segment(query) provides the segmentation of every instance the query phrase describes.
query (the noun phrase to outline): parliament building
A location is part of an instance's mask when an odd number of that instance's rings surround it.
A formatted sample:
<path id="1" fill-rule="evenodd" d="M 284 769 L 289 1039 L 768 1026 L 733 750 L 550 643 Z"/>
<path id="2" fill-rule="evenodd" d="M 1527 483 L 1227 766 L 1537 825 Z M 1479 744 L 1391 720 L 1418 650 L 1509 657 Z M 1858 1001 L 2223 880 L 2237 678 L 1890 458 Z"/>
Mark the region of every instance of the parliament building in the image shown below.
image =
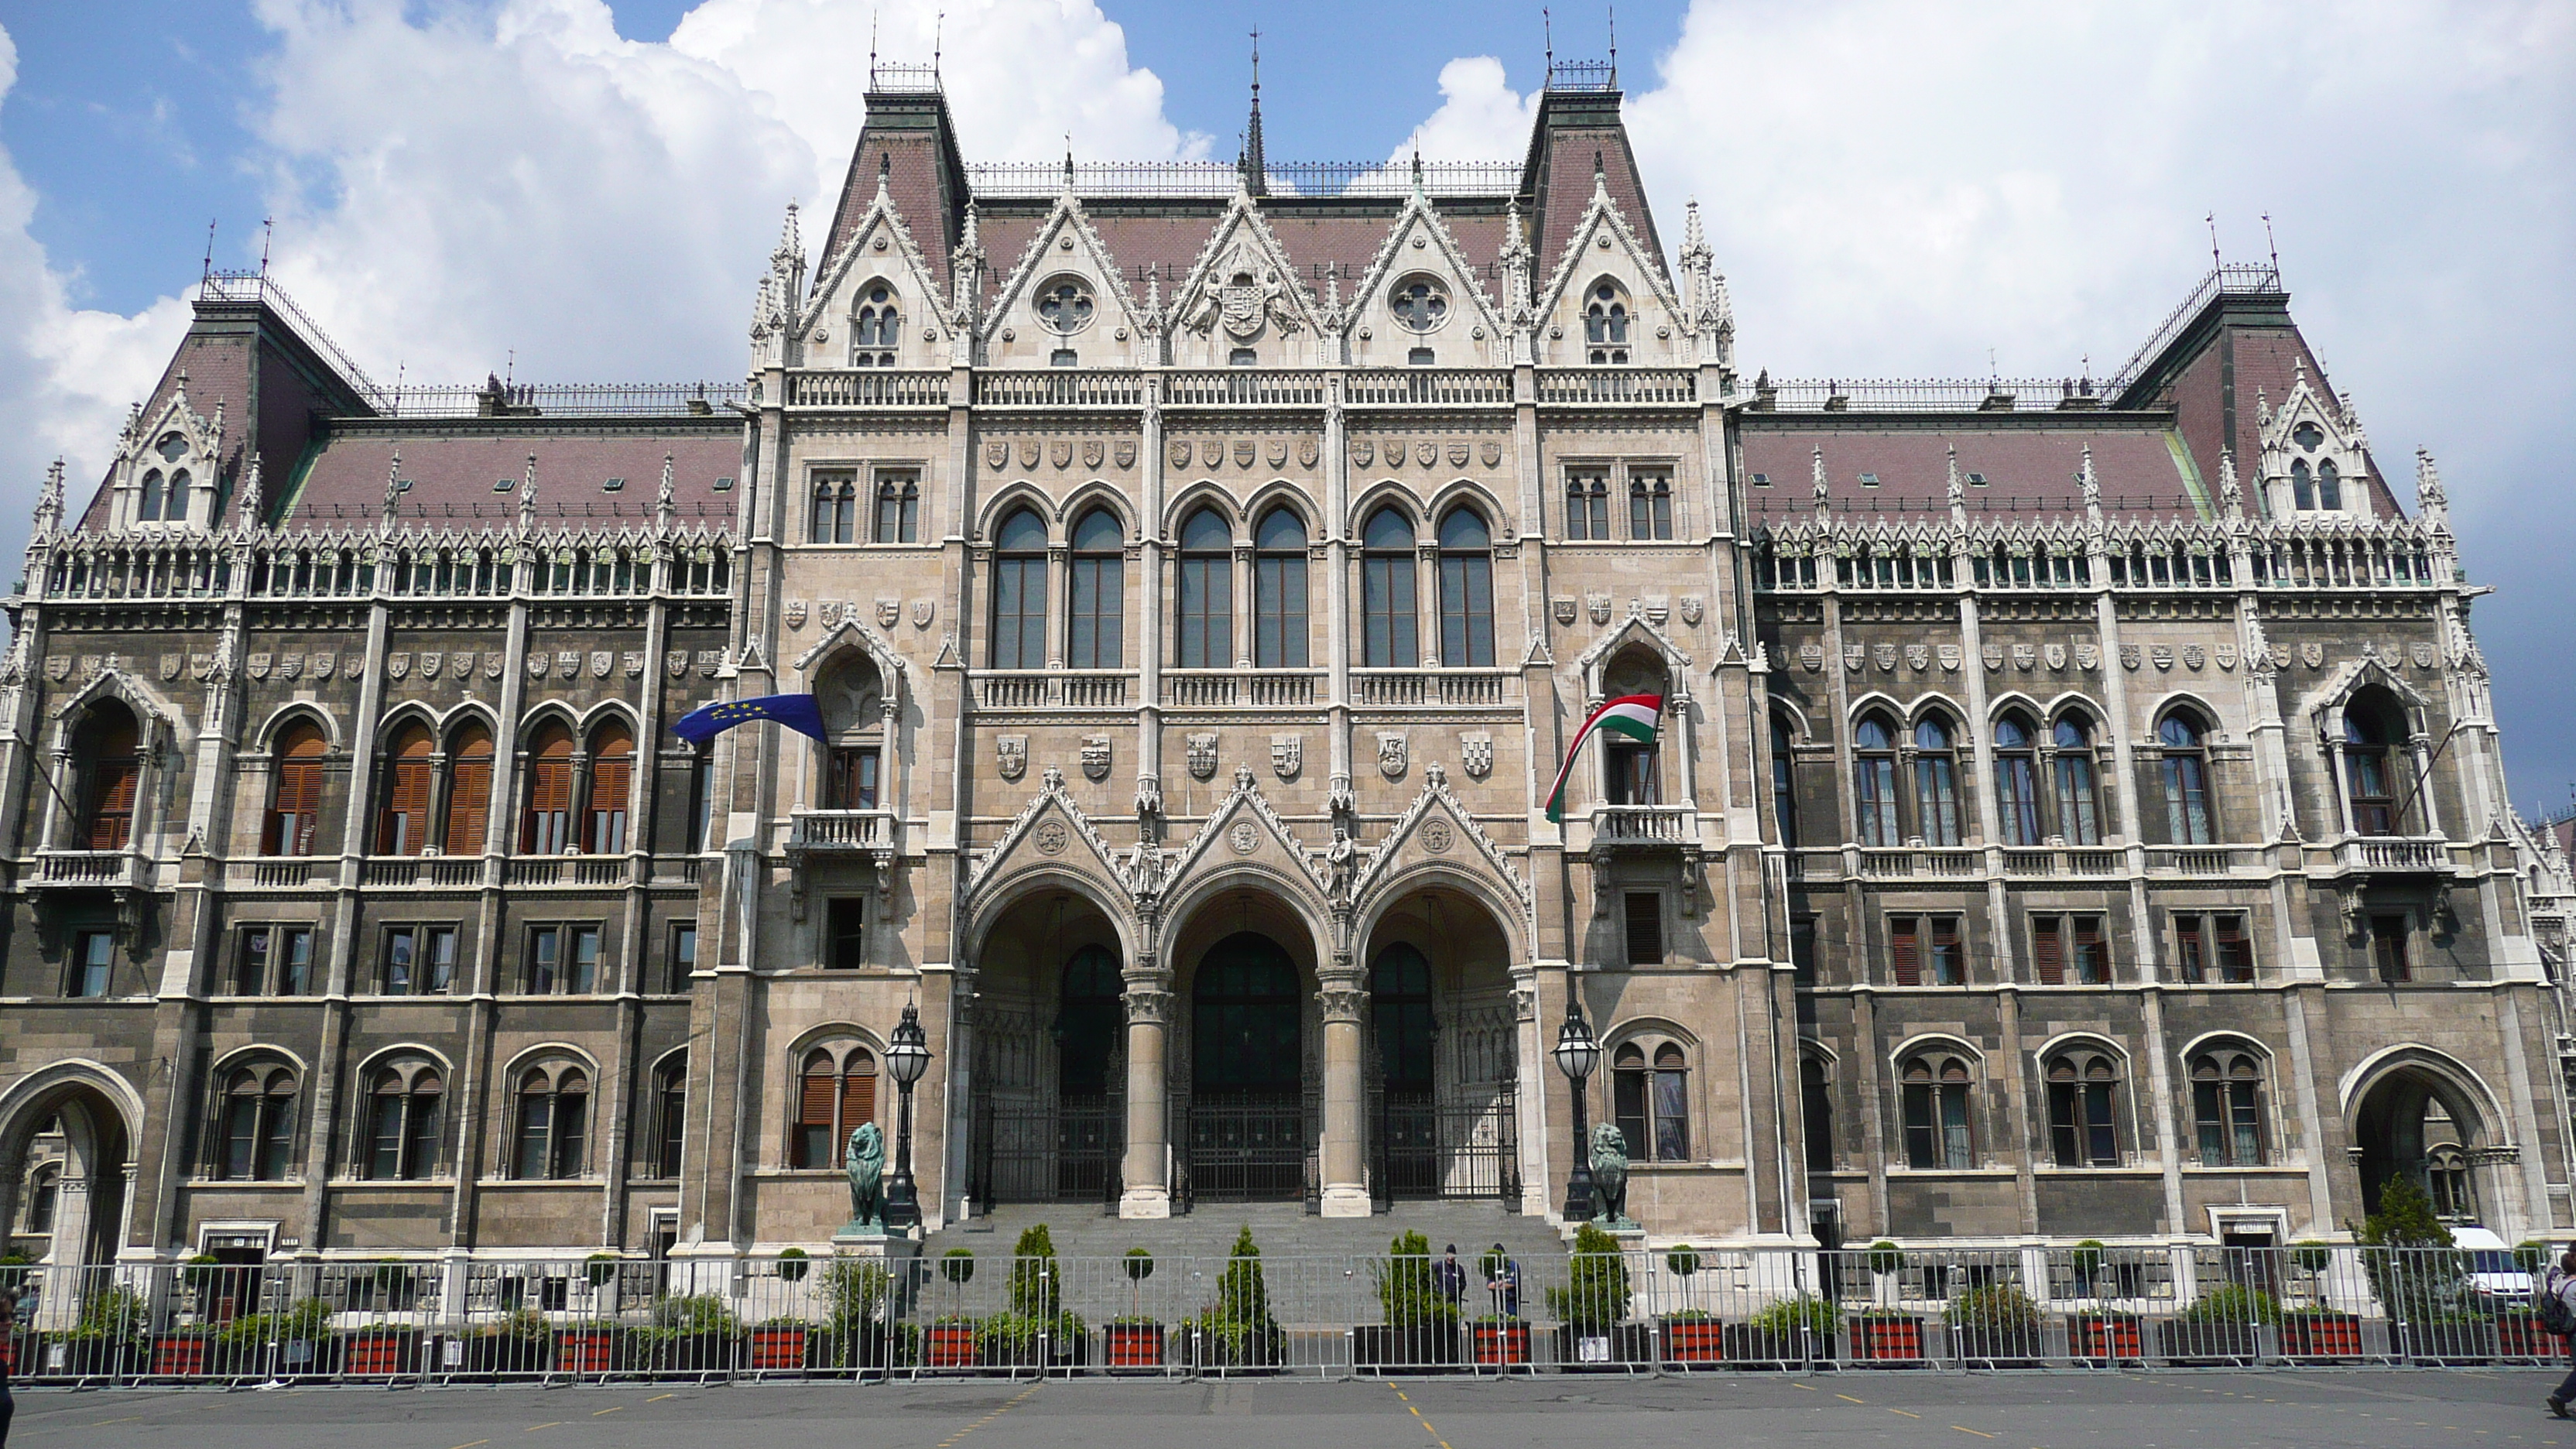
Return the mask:
<path id="1" fill-rule="evenodd" d="M 858 1123 L 900 1131 L 888 1043 L 916 1009 L 930 1064 L 910 1094 L 910 1151 L 929 1228 L 1028 1201 L 1141 1220 L 1264 1198 L 1357 1218 L 1407 1198 L 1483 1199 L 1553 1218 L 1573 1162 L 1574 1098 L 1551 1053 L 1572 1010 L 1600 1045 L 1585 1111 L 1626 1138 L 1630 1210 L 1659 1243 L 2190 1244 L 2338 1239 L 2398 1174 L 2509 1241 L 2571 1229 L 2563 851 L 2512 813 L 2469 582 L 2429 455 L 2392 474 L 2295 323 L 2276 266 L 2215 269 L 2112 376 L 1958 382 L 1786 380 L 1750 365 L 1698 209 L 1650 209 L 1607 68 L 1556 65 L 1518 164 L 1307 165 L 1267 160 L 1256 108 L 1238 164 L 986 165 L 965 156 L 935 76 L 882 67 L 829 225 L 790 215 L 752 293 L 744 380 L 724 385 L 380 388 L 264 275 L 209 273 L 185 338 L 98 477 L 45 481 L 0 675 L 0 1208 L 16 1249 L 45 1262 L 734 1257 L 827 1247 L 850 1209 L 838 1158 Z M 699 705 L 789 693 L 819 700 L 823 739 L 760 722 L 693 746 L 670 726 Z M 1628 694 L 1663 699 L 1659 737 L 1588 744 L 1553 821 L 1548 787 L 1587 714 Z"/>

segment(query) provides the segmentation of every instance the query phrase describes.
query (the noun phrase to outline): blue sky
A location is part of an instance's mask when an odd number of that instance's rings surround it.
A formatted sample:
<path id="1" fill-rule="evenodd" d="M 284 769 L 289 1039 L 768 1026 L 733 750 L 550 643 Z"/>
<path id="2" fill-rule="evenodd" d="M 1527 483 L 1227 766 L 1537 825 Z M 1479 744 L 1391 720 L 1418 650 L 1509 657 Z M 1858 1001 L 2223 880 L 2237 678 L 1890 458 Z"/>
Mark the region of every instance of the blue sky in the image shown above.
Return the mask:
<path id="1" fill-rule="evenodd" d="M 211 217 L 220 265 L 256 262 L 261 217 L 275 216 L 277 275 L 359 360 L 379 376 L 463 382 L 516 358 L 522 379 L 661 380 L 738 374 L 743 321 L 786 200 L 827 208 L 855 136 L 871 19 L 888 59 L 924 60 L 942 8 L 950 101 L 976 159 L 1101 158 L 1232 157 L 1243 116 L 1249 29 L 1262 26 L 1269 154 L 1283 160 L 1393 157 L 1418 130 L 1430 157 L 1516 159 L 1542 64 L 1539 7 L 1467 3 L 1267 5 L 1104 0 L 581 0 L 0 0 L 0 553 L 14 553 L 45 460 L 67 455 L 78 492 L 97 478 L 120 417 L 176 343 Z M 1942 376 L 2059 374 L 2115 366 L 2206 268 L 2210 212 L 2232 260 L 2256 258 L 2270 211 L 2299 320 L 2407 498 L 2416 445 L 2440 457 L 2471 575 L 2499 591 L 2477 603 L 2518 806 L 2563 808 L 2576 775 L 2576 677 L 2563 648 L 2576 519 L 2559 481 L 2576 436 L 2576 8 L 2558 0 L 2185 1 L 2159 6 L 1668 0 L 1619 7 L 1629 124 L 1668 241 L 1695 195 L 1736 301 L 1744 363 L 1785 376 Z M 1556 6 L 1560 56 L 1601 55 L 1605 10 Z"/>

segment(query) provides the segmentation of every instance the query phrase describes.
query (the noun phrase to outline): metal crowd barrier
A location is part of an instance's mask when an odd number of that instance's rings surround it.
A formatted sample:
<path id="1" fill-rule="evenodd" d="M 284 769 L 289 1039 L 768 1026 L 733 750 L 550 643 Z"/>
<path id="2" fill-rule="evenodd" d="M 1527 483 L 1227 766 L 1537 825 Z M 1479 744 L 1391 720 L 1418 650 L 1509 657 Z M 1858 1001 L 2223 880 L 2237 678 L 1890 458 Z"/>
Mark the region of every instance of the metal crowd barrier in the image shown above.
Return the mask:
<path id="1" fill-rule="evenodd" d="M 1018 1256 L 996 1244 L 907 1262 L 818 1256 L 661 1262 L 624 1258 L 0 1267 L 0 1285 L 20 1295 L 16 1334 L 4 1343 L 13 1380 L 42 1385 L 833 1379 L 864 1381 L 949 1376 L 1223 1376 L 1676 1372 L 2542 1363 L 2564 1353 L 2530 1307 L 2543 1249 L 2504 1254 L 2341 1245 L 2258 1249 L 2157 1246 L 1995 1249 L 1630 1249 L 1502 1263 L 1465 1255 L 1461 1285 L 1433 1258 L 1404 1255 L 1196 1258 Z"/>

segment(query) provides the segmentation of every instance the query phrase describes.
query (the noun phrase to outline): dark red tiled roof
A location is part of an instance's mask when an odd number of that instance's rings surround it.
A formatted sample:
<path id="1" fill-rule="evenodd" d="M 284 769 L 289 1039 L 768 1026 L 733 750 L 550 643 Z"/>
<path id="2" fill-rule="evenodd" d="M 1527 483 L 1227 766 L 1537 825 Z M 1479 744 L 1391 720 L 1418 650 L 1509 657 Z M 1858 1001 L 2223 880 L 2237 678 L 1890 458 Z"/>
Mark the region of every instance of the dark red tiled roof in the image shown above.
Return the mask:
<path id="1" fill-rule="evenodd" d="M 2079 477 L 2084 447 L 2090 446 L 2106 517 L 2168 517 L 2201 515 L 2171 441 L 2176 435 L 2162 426 L 1981 427 L 1964 420 L 1956 426 L 1850 427 L 1764 419 L 1749 425 L 1742 437 L 1747 500 L 1757 522 L 1813 517 L 1812 479 L 1816 450 L 1821 447 L 1832 507 L 1837 514 L 1947 515 L 1949 450 L 1955 446 L 1961 475 L 1980 474 L 1988 481 L 1963 488 L 1972 520 L 2082 516 L 2084 507 Z M 1768 486 L 1753 483 L 1753 474 L 1767 475 Z M 1863 473 L 1879 479 L 1874 487 L 1863 482 Z"/>
<path id="2" fill-rule="evenodd" d="M 672 455 L 678 523 L 730 522 L 740 490 L 717 493 L 714 481 L 742 473 L 742 445 L 738 420 L 728 427 L 662 431 L 648 428 L 589 431 L 538 429 L 449 433 L 356 429 L 331 438 L 316 452 L 293 492 L 294 523 L 369 523 L 379 517 L 388 475 L 400 450 L 399 476 L 414 483 L 397 504 L 401 517 L 459 524 L 516 522 L 518 492 L 531 452 L 537 456 L 537 518 L 541 524 L 588 518 L 608 527 L 613 519 L 642 524 L 653 517 L 664 455 Z M 616 493 L 602 489 L 612 476 L 626 480 Z"/>

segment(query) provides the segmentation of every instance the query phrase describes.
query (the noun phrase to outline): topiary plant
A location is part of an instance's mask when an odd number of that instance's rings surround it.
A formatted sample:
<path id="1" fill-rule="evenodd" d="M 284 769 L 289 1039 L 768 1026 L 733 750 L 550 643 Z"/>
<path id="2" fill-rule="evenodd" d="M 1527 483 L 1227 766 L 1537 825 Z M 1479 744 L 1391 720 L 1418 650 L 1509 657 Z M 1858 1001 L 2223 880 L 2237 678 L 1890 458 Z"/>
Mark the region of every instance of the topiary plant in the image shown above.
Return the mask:
<path id="1" fill-rule="evenodd" d="M 797 1283 L 804 1280 L 810 1270 L 810 1264 L 804 1250 L 791 1246 L 781 1251 L 777 1263 L 777 1272 L 781 1280 L 790 1283 Z"/>
<path id="2" fill-rule="evenodd" d="M 949 1249 L 940 1260 L 940 1274 L 953 1285 L 962 1286 L 972 1281 L 976 1266 L 973 1251 L 963 1247 Z"/>
<path id="3" fill-rule="evenodd" d="M 619 1260 L 616 1255 L 605 1252 L 591 1254 L 585 1261 L 585 1274 L 593 1288 L 605 1286 L 616 1276 Z"/>
<path id="4" fill-rule="evenodd" d="M 2294 1263 L 2303 1270 L 2312 1274 L 2324 1273 L 2332 1264 L 2332 1250 L 2327 1244 L 2311 1241 L 2305 1241 L 2292 1246 L 2291 1253 Z"/>
<path id="5" fill-rule="evenodd" d="M 1871 1273 L 1878 1276 L 1888 1276 L 1900 1272 L 1906 1265 L 1905 1254 L 1891 1241 L 1883 1239 L 1872 1243 L 1867 1253 L 1867 1265 Z"/>
<path id="6" fill-rule="evenodd" d="M 1695 1275 L 1701 1265 L 1699 1254 L 1691 1245 L 1685 1243 L 1676 1246 L 1667 1252 L 1665 1262 L 1667 1269 L 1677 1277 L 1687 1279 Z"/>
<path id="7" fill-rule="evenodd" d="M 1818 1337 L 1830 1337 L 1840 1329 L 1841 1315 L 1838 1306 L 1830 1300 L 1812 1295 L 1801 1294 L 1794 1297 L 1774 1301 L 1755 1313 L 1748 1323 L 1757 1332 L 1780 1336 L 1794 1335 L 1802 1329 Z"/>
<path id="8" fill-rule="evenodd" d="M 1585 1222 L 1578 1230 L 1569 1259 L 1567 1287 L 1547 1289 L 1549 1311 L 1576 1331 L 1598 1331 L 1613 1326 L 1628 1315 L 1631 1292 L 1627 1262 L 1615 1238 L 1592 1222 Z"/>
<path id="9" fill-rule="evenodd" d="M 1458 1306 L 1439 1292 L 1427 1237 L 1418 1231 L 1407 1231 L 1391 1240 L 1388 1257 L 1371 1266 L 1386 1323 L 1403 1328 L 1454 1323 Z"/>
<path id="10" fill-rule="evenodd" d="M 1048 1224 L 1039 1223 L 1025 1230 L 1017 1240 L 1006 1286 L 1009 1312 L 1026 1317 L 1052 1317 L 1060 1310 L 1061 1278 Z"/>
<path id="11" fill-rule="evenodd" d="M 2104 1261 L 2105 1245 L 2098 1240 L 2086 1239 L 2079 1243 L 2072 1252 L 2072 1266 L 2079 1284 L 2088 1284 L 2099 1274 Z"/>
<path id="12" fill-rule="evenodd" d="M 1123 1258 L 1124 1271 L 1131 1281 L 1139 1283 L 1152 1276 L 1156 1263 L 1148 1249 L 1140 1246 L 1130 1249 Z"/>
<path id="13" fill-rule="evenodd" d="M 1218 1282 L 1215 1300 L 1194 1322 L 1199 1331 L 1236 1364 L 1265 1361 L 1280 1329 L 1269 1308 L 1260 1251 L 1247 1224 L 1241 1229 Z"/>

